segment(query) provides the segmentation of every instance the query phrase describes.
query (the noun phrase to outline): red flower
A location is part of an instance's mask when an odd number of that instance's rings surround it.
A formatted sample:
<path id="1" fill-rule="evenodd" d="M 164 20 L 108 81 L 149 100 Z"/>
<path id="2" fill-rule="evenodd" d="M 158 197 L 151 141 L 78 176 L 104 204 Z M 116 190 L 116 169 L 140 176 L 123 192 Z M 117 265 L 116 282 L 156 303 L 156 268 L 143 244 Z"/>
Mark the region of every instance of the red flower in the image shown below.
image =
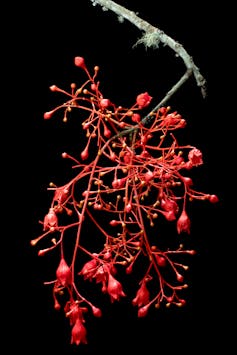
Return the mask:
<path id="1" fill-rule="evenodd" d="M 86 312 L 87 310 L 87 308 L 78 307 L 80 306 L 74 301 L 73 302 L 69 302 L 65 305 L 64 310 L 66 314 L 66 317 L 69 317 L 70 321 L 70 325 L 74 325 L 78 319 L 83 323 L 85 322 L 83 312 Z"/>
<path id="2" fill-rule="evenodd" d="M 70 267 L 69 267 L 64 258 L 61 258 L 61 260 L 58 267 L 56 271 L 56 275 L 57 279 L 61 285 L 65 287 L 70 285 L 72 281 L 72 275 Z"/>
<path id="3" fill-rule="evenodd" d="M 146 316 L 148 312 L 150 306 L 149 304 L 144 306 L 140 308 L 139 307 L 138 313 L 138 317 L 141 318 Z"/>
<path id="4" fill-rule="evenodd" d="M 108 266 L 106 265 L 103 265 L 99 266 L 96 272 L 93 276 L 96 280 L 96 283 L 98 283 L 102 282 L 103 284 L 107 281 L 107 277 L 109 270 Z"/>
<path id="5" fill-rule="evenodd" d="M 43 225 L 44 227 L 43 229 L 45 230 L 57 227 L 58 223 L 58 219 L 56 214 L 53 208 L 50 208 L 48 214 L 45 216 Z"/>
<path id="6" fill-rule="evenodd" d="M 108 281 L 107 291 L 110 296 L 111 300 L 112 303 L 114 300 L 118 300 L 119 301 L 121 296 L 126 296 L 122 289 L 122 287 L 121 283 L 114 278 L 111 274 L 109 274 Z"/>
<path id="7" fill-rule="evenodd" d="M 75 344 L 78 345 L 81 343 L 87 344 L 87 340 L 86 337 L 87 333 L 86 329 L 79 318 L 78 318 L 75 323 L 73 327 L 72 326 L 71 337 L 71 344 Z"/>
<path id="8" fill-rule="evenodd" d="M 199 149 L 195 148 L 193 148 L 188 154 L 188 158 L 190 162 L 193 166 L 197 166 L 203 164 L 202 155 L 201 151 Z"/>
<path id="9" fill-rule="evenodd" d="M 132 300 L 132 304 L 135 305 L 137 305 L 139 307 L 146 305 L 149 301 L 150 294 L 146 286 L 146 283 L 144 282 L 142 282 L 141 286 L 138 290 L 136 294 L 136 297 Z"/>
<path id="10" fill-rule="evenodd" d="M 84 265 L 79 273 L 79 275 L 82 275 L 86 281 L 86 279 L 91 279 L 95 274 L 96 273 L 97 263 L 96 259 L 92 259 L 84 264 Z"/>
<path id="11" fill-rule="evenodd" d="M 179 234 L 182 232 L 190 233 L 190 226 L 191 222 L 185 210 L 183 210 L 178 220 L 177 221 L 177 230 Z"/>
<path id="12" fill-rule="evenodd" d="M 162 125 L 171 126 L 176 126 L 177 128 L 178 124 L 180 128 L 182 128 L 186 125 L 186 121 L 182 118 L 180 114 L 179 115 L 176 111 L 171 113 L 170 113 L 165 116 L 164 115 L 164 120 L 162 124 Z"/>
<path id="13" fill-rule="evenodd" d="M 186 212 L 187 203 L 197 200 L 208 200 L 212 203 L 218 202 L 218 196 L 203 193 L 192 189 L 193 183 L 191 178 L 182 175 L 183 169 L 190 169 L 203 163 L 201 151 L 194 146 L 187 144 L 180 145 L 173 132 L 177 129 L 185 127 L 186 122 L 177 111 L 171 112 L 171 106 L 158 108 L 160 103 L 147 114 L 141 115 L 141 111 L 153 105 L 152 98 L 146 91 L 136 95 L 130 108 L 117 106 L 102 94 L 97 76 L 100 67 L 95 66 L 92 74 L 88 71 L 84 58 L 76 56 L 73 64 L 87 76 L 84 83 L 78 85 L 72 81 L 68 92 L 55 85 L 50 86 L 50 92 L 66 94 L 66 98 L 51 110 L 44 112 L 44 119 L 48 120 L 57 112 L 62 110 L 62 121 L 67 122 L 71 111 L 79 111 L 79 126 L 83 135 L 73 133 L 72 139 L 77 138 L 79 146 L 75 148 L 78 158 L 72 156 L 65 152 L 61 153 L 61 157 L 71 161 L 73 170 L 64 186 L 57 187 L 52 183 L 49 189 L 54 191 L 54 195 L 44 217 L 41 235 L 30 241 L 31 245 L 35 245 L 44 238 L 48 244 L 38 251 L 38 255 L 44 255 L 51 251 L 58 251 L 59 255 L 54 281 L 45 284 L 53 284 L 53 298 L 55 310 L 60 310 L 64 306 L 64 312 L 70 327 L 71 344 L 87 344 L 86 312 L 90 311 L 92 317 L 102 317 L 102 310 L 92 304 L 96 296 L 90 286 L 88 290 L 82 286 L 84 280 L 95 282 L 95 292 L 99 286 L 111 304 L 122 300 L 126 295 L 123 289 L 125 287 L 119 276 L 120 268 L 124 267 L 127 275 L 137 271 L 143 274 L 132 298 L 132 304 L 137 310 L 138 317 L 146 317 L 150 306 L 158 308 L 163 301 L 168 308 L 172 303 L 181 306 L 185 303 L 177 293 L 187 287 L 184 278 L 178 269 L 188 270 L 188 265 L 176 261 L 176 255 L 195 254 L 194 250 L 184 250 L 183 245 L 171 249 L 164 245 L 165 239 L 156 238 L 157 233 L 149 231 L 160 219 L 162 231 L 163 224 L 174 221 L 177 234 L 190 232 L 191 219 Z M 94 231 L 88 235 L 87 228 L 91 224 Z M 74 276 L 76 272 L 80 280 L 78 284 Z M 96 253 L 91 252 L 96 247 Z M 68 252 L 71 257 L 67 258 Z"/>
<path id="14" fill-rule="evenodd" d="M 178 211 L 178 205 L 174 200 L 170 199 L 162 199 L 161 202 L 161 206 L 164 210 L 168 212 L 170 211 L 174 213 L 175 215 Z"/>
<path id="15" fill-rule="evenodd" d="M 150 103 L 152 98 L 146 91 L 145 93 L 139 94 L 136 99 L 136 102 L 140 109 L 147 107 Z"/>
<path id="16" fill-rule="evenodd" d="M 64 187 L 60 187 L 55 190 L 54 198 L 56 202 L 57 201 L 59 204 L 60 205 L 64 203 L 68 197 L 69 193 L 69 192 L 68 188 Z"/>

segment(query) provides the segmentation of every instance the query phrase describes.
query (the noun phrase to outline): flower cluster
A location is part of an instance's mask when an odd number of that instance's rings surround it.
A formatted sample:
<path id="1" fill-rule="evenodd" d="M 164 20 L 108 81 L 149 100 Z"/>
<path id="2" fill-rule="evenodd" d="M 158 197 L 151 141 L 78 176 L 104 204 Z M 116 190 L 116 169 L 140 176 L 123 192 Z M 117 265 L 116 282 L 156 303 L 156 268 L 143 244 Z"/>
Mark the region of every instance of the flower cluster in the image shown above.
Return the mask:
<path id="1" fill-rule="evenodd" d="M 151 104 L 153 98 L 146 92 L 137 95 L 134 104 L 128 108 L 117 106 L 108 98 L 103 96 L 97 79 L 99 67 L 95 66 L 92 75 L 88 69 L 83 57 L 75 57 L 74 64 L 86 73 L 86 81 L 79 87 L 72 82 L 69 93 L 53 84 L 50 91 L 63 93 L 67 97 L 67 101 L 44 114 L 44 120 L 52 119 L 57 111 L 63 111 L 63 121 L 67 121 L 72 110 L 83 111 L 84 115 L 78 115 L 85 140 L 77 159 L 66 152 L 62 153 L 62 157 L 71 161 L 75 176 L 60 187 L 52 183 L 48 189 L 53 191 L 52 202 L 42 221 L 42 234 L 30 243 L 35 245 L 43 240 L 48 245 L 37 252 L 40 257 L 53 250 L 59 250 L 58 264 L 55 268 L 55 280 L 51 281 L 55 310 L 63 309 L 70 322 L 71 328 L 71 344 L 87 344 L 86 313 L 90 311 L 96 317 L 102 317 L 102 311 L 94 301 L 85 296 L 79 286 L 83 282 L 93 282 L 112 303 L 128 296 L 119 275 L 130 277 L 134 274 L 137 279 L 137 289 L 131 297 L 132 306 L 137 307 L 137 317 L 145 317 L 152 305 L 157 308 L 163 303 L 168 307 L 172 305 L 182 306 L 186 303 L 182 292 L 188 286 L 184 281 L 188 266 L 179 260 L 186 255 L 194 255 L 195 251 L 191 249 L 184 249 L 183 244 L 170 248 L 163 245 L 157 236 L 159 223 L 171 222 L 178 235 L 185 233 L 189 234 L 191 229 L 191 220 L 187 205 L 196 200 L 208 201 L 215 204 L 219 197 L 195 190 L 193 181 L 188 175 L 190 170 L 203 164 L 202 152 L 195 146 L 179 144 L 174 132 L 186 127 L 186 120 L 170 107 L 162 106 L 144 116 L 142 112 Z M 69 235 L 73 245 L 71 254 L 66 250 L 65 241 Z M 93 235 L 88 235 L 87 230 L 88 223 L 93 226 Z M 165 240 L 169 245 L 169 236 Z M 65 296 L 62 301 L 62 292 Z"/>

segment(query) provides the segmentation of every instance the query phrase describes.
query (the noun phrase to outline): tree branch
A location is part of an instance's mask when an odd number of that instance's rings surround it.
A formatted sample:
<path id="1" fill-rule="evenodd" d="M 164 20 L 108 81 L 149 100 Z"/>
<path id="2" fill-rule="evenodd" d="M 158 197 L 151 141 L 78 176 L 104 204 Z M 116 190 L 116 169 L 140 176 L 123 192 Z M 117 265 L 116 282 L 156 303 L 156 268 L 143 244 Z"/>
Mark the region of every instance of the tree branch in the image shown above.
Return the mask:
<path id="1" fill-rule="evenodd" d="M 134 25 L 143 32 L 142 36 L 135 45 L 140 44 L 144 44 L 145 47 L 149 47 L 158 48 L 160 42 L 164 45 L 170 47 L 176 54 L 176 56 L 181 58 L 186 66 L 187 71 L 185 75 L 189 76 L 193 74 L 197 84 L 201 91 L 203 98 L 207 97 L 206 96 L 206 80 L 200 72 L 199 68 L 195 64 L 191 56 L 187 52 L 182 45 L 166 34 L 158 28 L 153 26 L 149 23 L 138 16 L 133 12 L 111 0 L 90 0 L 94 6 L 98 4 L 102 7 L 103 10 L 110 10 L 116 14 L 121 19 L 126 19 Z M 182 81 L 182 83 L 179 82 L 179 86 L 175 85 L 171 90 L 172 94 L 174 93 L 174 89 L 177 90 L 186 80 Z"/>

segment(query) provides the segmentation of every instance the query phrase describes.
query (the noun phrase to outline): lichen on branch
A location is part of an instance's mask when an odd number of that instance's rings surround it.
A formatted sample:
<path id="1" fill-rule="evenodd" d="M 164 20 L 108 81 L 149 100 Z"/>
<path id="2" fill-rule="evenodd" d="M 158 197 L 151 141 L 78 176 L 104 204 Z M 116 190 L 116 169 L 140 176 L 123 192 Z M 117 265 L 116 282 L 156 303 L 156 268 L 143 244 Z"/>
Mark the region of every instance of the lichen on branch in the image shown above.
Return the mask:
<path id="1" fill-rule="evenodd" d="M 111 0 L 90 0 L 93 5 L 99 5 L 105 10 L 110 10 L 116 14 L 120 18 L 126 19 L 132 24 L 136 26 L 142 33 L 141 38 L 137 41 L 135 45 L 142 44 L 146 47 L 159 48 L 160 43 L 171 48 L 175 52 L 176 56 L 182 59 L 186 68 L 186 73 L 179 82 L 175 85 L 173 90 L 171 89 L 172 93 L 177 91 L 189 77 L 193 75 L 196 81 L 197 86 L 200 87 L 201 92 L 203 97 L 205 98 L 207 94 L 206 85 L 206 80 L 201 73 L 199 69 L 195 64 L 192 57 L 180 43 L 175 40 L 158 28 L 152 25 L 138 16 L 135 12 L 128 9 L 122 6 Z"/>

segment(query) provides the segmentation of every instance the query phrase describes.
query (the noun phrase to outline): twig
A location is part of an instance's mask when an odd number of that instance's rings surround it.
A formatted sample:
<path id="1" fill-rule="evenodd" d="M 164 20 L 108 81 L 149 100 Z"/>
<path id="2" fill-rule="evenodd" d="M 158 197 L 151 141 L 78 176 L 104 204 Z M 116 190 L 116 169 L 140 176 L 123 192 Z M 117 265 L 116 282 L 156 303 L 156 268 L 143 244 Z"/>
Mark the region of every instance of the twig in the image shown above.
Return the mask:
<path id="1" fill-rule="evenodd" d="M 186 80 L 187 75 L 189 77 L 193 74 L 197 84 L 201 91 L 203 98 L 207 97 L 206 96 L 206 80 L 200 72 L 199 68 L 195 65 L 191 56 L 187 52 L 182 45 L 166 34 L 158 28 L 153 26 L 146 21 L 140 18 L 135 12 L 131 11 L 124 7 L 118 4 L 111 0 L 90 0 L 94 6 L 98 4 L 102 7 L 103 10 L 110 10 L 117 14 L 120 19 L 126 19 L 134 25 L 143 32 L 143 36 L 139 39 L 135 45 L 142 43 L 145 47 L 149 47 L 158 48 L 160 41 L 164 45 L 170 47 L 176 54 L 176 56 L 182 58 L 183 61 L 186 67 L 187 71 L 177 84 L 171 89 L 167 95 L 171 96 Z M 163 100 L 167 101 L 166 96 Z"/>

